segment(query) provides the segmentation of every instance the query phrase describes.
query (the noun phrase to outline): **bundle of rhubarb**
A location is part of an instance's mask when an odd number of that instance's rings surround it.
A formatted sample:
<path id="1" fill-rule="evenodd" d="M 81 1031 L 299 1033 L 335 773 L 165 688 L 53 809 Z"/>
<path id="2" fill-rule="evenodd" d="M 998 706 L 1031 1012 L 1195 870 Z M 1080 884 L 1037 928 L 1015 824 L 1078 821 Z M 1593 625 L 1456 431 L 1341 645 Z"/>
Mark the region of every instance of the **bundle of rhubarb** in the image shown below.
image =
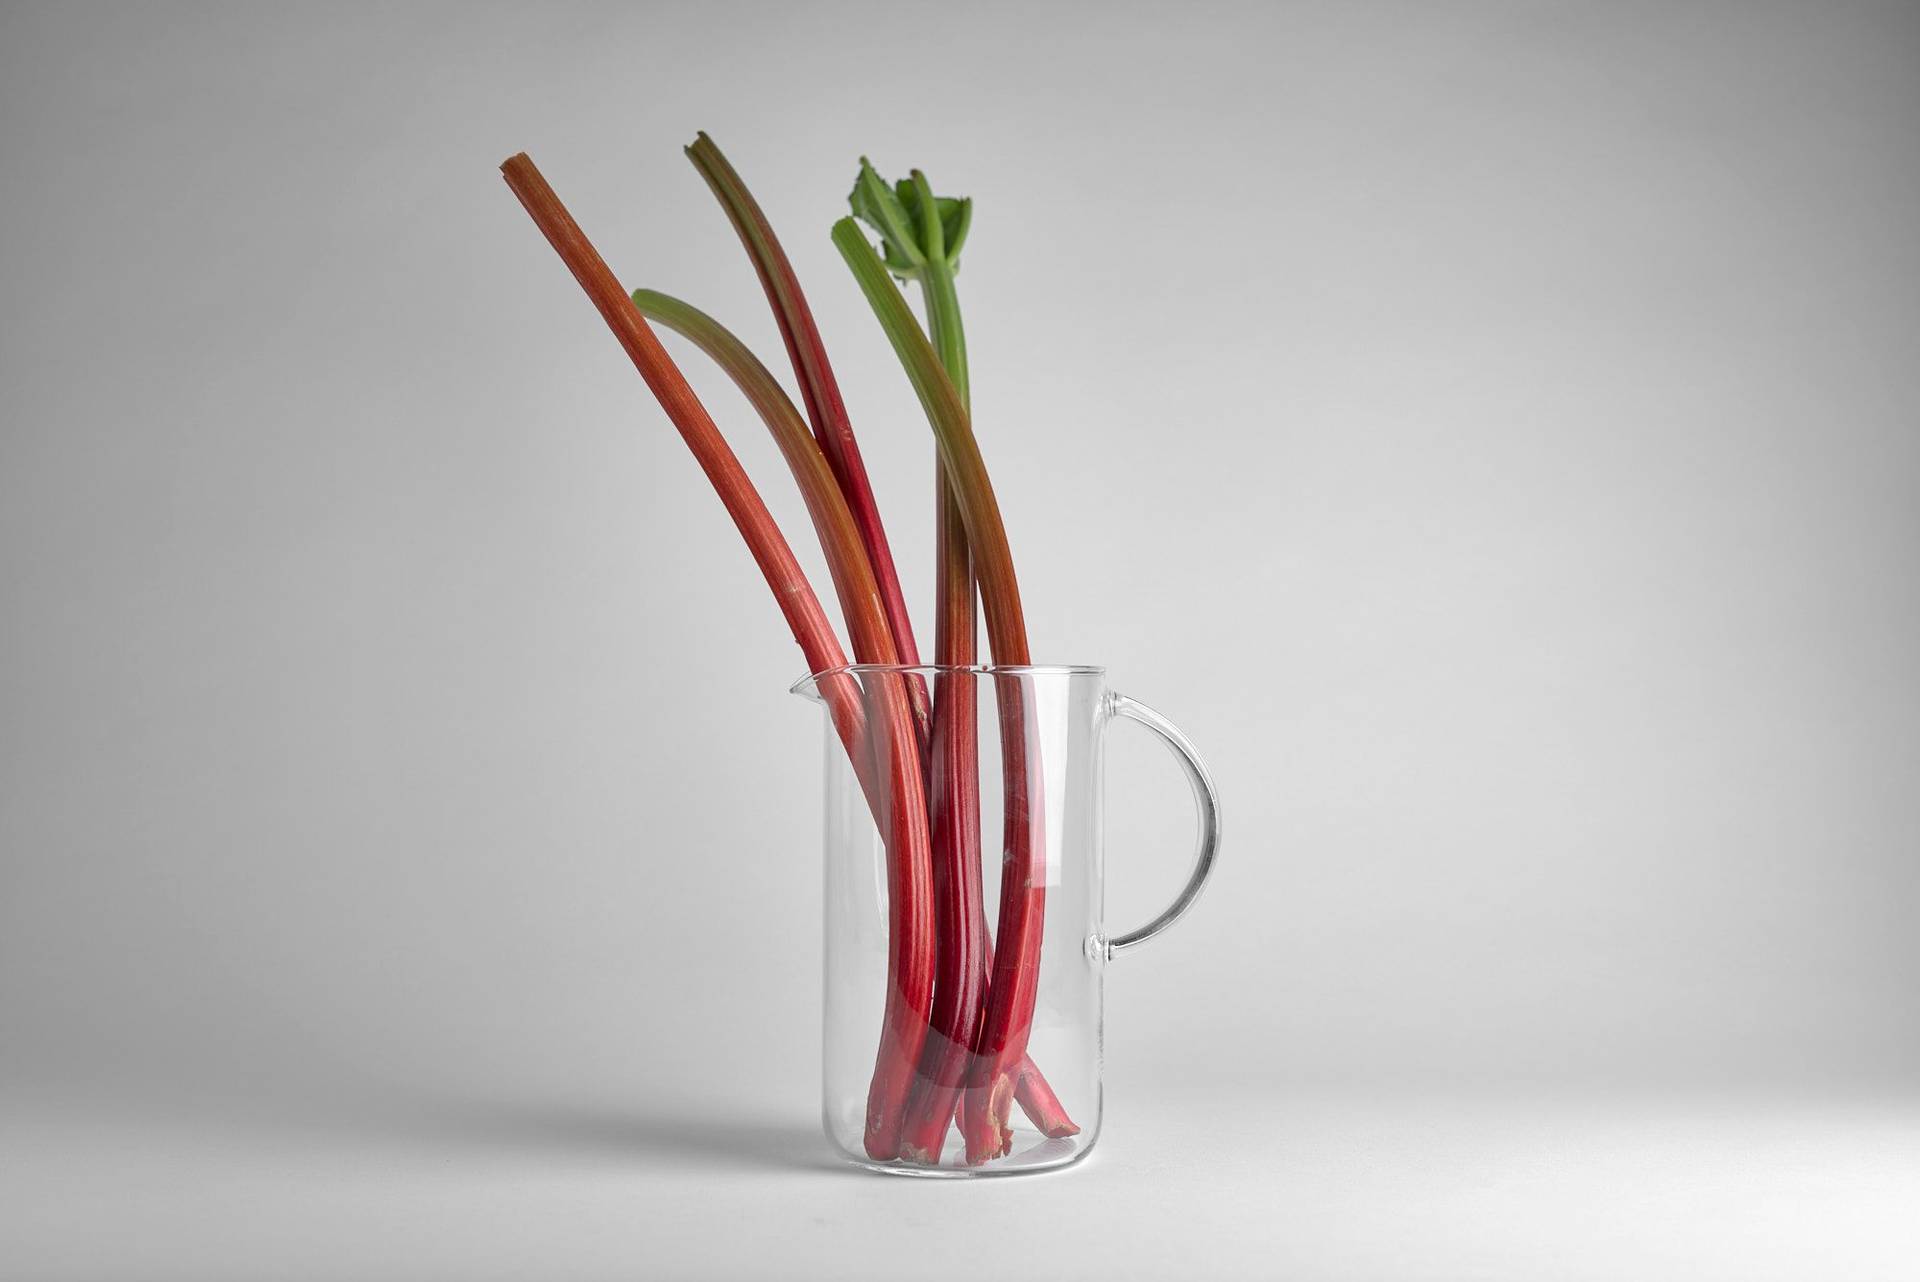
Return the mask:
<path id="1" fill-rule="evenodd" d="M 977 707 L 968 668 L 978 662 L 976 600 L 981 605 L 994 666 L 1030 664 L 1023 612 L 1005 528 L 970 422 L 966 349 L 954 279 L 971 218 L 971 201 L 936 196 L 923 173 L 889 185 L 862 159 L 848 216 L 831 234 L 919 397 L 937 445 L 936 607 L 932 683 L 915 672 L 866 670 L 856 675 L 824 609 L 759 495 L 651 326 L 675 330 L 721 367 L 770 429 L 798 485 L 825 554 L 856 664 L 898 669 L 921 664 L 892 553 L 844 403 L 800 284 L 764 213 L 716 145 L 703 134 L 685 151 L 730 218 L 775 313 L 805 408 L 804 418 L 773 374 L 728 330 L 695 307 L 652 290 L 626 292 L 526 154 L 502 165 L 506 180 L 612 330 L 700 464 L 749 547 L 814 675 L 884 842 L 889 930 L 887 993 L 865 1120 L 865 1151 L 874 1160 L 935 1165 L 956 1124 L 970 1165 L 1009 1154 L 1015 1103 L 1039 1131 L 1055 1139 L 1078 1132 L 1027 1051 L 1038 987 L 1046 882 L 1038 771 L 1019 680 L 995 677 L 1005 801 L 998 928 L 987 931 L 981 863 Z M 920 284 L 927 318 L 924 330 L 893 278 Z"/>

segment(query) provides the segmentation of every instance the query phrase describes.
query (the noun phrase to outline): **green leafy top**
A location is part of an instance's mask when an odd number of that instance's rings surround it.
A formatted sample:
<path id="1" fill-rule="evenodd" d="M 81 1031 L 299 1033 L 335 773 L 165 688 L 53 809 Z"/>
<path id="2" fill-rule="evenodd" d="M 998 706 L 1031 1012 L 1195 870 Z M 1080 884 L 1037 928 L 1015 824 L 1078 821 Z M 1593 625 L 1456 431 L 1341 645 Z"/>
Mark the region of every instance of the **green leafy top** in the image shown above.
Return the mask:
<path id="1" fill-rule="evenodd" d="M 941 262 L 949 275 L 958 272 L 960 252 L 971 224 L 972 199 L 935 196 L 923 172 L 913 169 L 910 178 L 891 185 L 881 178 L 864 156 L 849 200 L 853 213 L 881 237 L 882 258 L 890 271 L 902 280 L 923 280 L 930 265 Z"/>

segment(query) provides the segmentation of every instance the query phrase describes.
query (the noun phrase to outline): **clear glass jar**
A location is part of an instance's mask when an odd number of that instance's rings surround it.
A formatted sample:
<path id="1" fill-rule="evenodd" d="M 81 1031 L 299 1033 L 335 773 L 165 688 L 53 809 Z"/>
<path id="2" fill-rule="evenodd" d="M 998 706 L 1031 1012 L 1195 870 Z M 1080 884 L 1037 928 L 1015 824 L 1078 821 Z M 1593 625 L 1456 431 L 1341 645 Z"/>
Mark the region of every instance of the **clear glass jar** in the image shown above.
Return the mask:
<path id="1" fill-rule="evenodd" d="M 859 665 L 807 678 L 793 688 L 826 708 L 824 1061 L 823 1120 L 829 1139 L 849 1160 L 872 1169 L 908 1175 L 963 1176 L 1027 1173 L 1062 1168 L 1090 1152 L 1101 1124 L 1102 986 L 1107 961 L 1165 929 L 1193 904 L 1212 868 L 1219 845 L 1219 801 L 1206 769 L 1182 733 L 1150 709 L 1110 690 L 1099 667 L 906 668 Z M 1192 876 L 1168 910 L 1140 930 L 1109 937 L 1103 919 L 1102 740 L 1115 719 L 1131 719 L 1157 732 L 1182 763 L 1196 799 L 1200 836 Z"/>

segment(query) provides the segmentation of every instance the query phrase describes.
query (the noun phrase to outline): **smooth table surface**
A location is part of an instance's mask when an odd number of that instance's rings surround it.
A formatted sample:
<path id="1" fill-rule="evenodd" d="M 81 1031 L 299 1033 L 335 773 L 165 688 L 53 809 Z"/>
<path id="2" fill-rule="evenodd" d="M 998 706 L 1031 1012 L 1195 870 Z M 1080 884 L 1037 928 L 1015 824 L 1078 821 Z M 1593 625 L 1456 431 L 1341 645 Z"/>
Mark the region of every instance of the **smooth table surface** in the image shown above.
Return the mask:
<path id="1" fill-rule="evenodd" d="M 890 1179 L 837 1166 L 807 1115 L 717 1118 L 718 1108 L 690 1103 L 654 1114 L 618 1107 L 509 1105 L 477 1100 L 297 1108 L 14 1091 L 0 1118 L 0 1276 L 9 1279 L 525 1278 L 958 1277 L 1000 1277 L 1117 1278 L 1911 1279 L 1920 1275 L 1920 1095 L 1427 1095 L 1278 1091 L 1109 1099 L 1106 1136 L 1086 1164 L 1054 1176 L 960 1183 Z"/>

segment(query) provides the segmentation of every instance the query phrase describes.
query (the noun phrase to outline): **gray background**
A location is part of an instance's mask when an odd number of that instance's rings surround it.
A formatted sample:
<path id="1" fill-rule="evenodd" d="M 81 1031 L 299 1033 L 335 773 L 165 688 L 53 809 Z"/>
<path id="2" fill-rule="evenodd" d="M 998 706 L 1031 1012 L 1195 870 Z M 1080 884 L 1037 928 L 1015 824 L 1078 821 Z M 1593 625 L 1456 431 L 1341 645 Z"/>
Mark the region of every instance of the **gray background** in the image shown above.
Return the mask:
<path id="1" fill-rule="evenodd" d="M 879 1224 L 925 1233 L 973 1205 L 817 1172 L 817 714 L 782 691 L 802 666 L 752 566 L 676 436 L 494 169 L 528 149 L 626 282 L 688 295 L 779 358 L 752 272 L 680 146 L 705 127 L 728 149 L 782 231 L 829 339 L 917 610 L 930 598 L 930 440 L 904 380 L 826 238 L 861 152 L 978 202 L 963 277 L 979 429 L 1009 519 L 1040 659 L 1100 663 L 1199 741 L 1226 790 L 1229 843 L 1218 885 L 1178 931 L 1109 974 L 1108 1141 L 1086 1170 L 976 1204 L 1051 1273 L 1189 1268 L 1202 1230 L 1218 1272 L 1457 1276 L 1506 1268 L 1704 1276 L 1893 1270 L 1889 1212 L 1920 1197 L 1920 1022 L 1915 1021 L 1920 639 L 1920 11 L 1867 5 L 764 6 L 0 9 L 0 1064 L 5 1086 L 0 1272 L 12 1276 L 507 1275 L 864 1272 Z M 1142 734 L 1117 732 L 1110 781 L 1110 918 L 1133 925 L 1178 886 L 1191 819 L 1176 772 Z M 687 365 L 811 567 L 805 517 L 763 432 L 717 379 Z"/>

